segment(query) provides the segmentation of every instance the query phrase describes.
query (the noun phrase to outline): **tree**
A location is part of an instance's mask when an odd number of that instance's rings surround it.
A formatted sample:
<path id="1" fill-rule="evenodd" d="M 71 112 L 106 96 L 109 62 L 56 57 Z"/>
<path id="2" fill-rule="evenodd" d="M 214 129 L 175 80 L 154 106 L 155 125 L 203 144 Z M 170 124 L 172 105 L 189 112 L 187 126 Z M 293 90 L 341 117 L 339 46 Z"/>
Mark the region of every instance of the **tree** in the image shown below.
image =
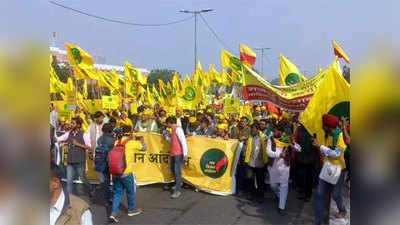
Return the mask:
<path id="1" fill-rule="evenodd" d="M 155 69 L 157 70 L 152 70 L 149 74 L 147 79 L 147 83 L 151 88 L 154 84 L 158 89 L 158 80 L 163 80 L 165 84 L 167 81 L 172 82 L 173 75 L 176 71 L 175 70 L 163 69 Z"/>

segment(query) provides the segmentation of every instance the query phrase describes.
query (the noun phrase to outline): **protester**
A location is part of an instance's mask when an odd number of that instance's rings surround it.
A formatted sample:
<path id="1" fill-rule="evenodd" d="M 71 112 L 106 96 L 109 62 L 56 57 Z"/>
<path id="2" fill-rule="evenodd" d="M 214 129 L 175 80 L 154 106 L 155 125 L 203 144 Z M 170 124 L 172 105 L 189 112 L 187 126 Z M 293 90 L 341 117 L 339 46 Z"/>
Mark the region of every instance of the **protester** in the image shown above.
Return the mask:
<path id="1" fill-rule="evenodd" d="M 270 158 L 272 162 L 268 168 L 269 175 L 270 179 L 269 183 L 277 199 L 279 199 L 278 212 L 282 215 L 286 215 L 285 209 L 288 192 L 289 187 L 288 186 L 290 166 L 290 155 L 289 148 L 293 148 L 298 151 L 301 150 L 300 146 L 294 142 L 290 143 L 286 143 L 281 140 L 285 125 L 282 121 L 273 127 L 273 135 L 268 139 L 267 146 L 267 153 Z"/>
<path id="2" fill-rule="evenodd" d="M 265 185 L 264 180 L 265 168 L 265 164 L 269 161 L 265 150 L 266 148 L 265 141 L 265 135 L 259 131 L 259 123 L 253 123 L 250 128 L 251 132 L 243 151 L 245 158 L 244 162 L 246 163 L 246 176 L 250 194 L 248 197 L 251 201 L 255 196 L 257 203 L 262 203 L 264 200 L 264 195 Z M 257 188 L 254 185 L 254 177 L 256 178 Z"/>
<path id="3" fill-rule="evenodd" d="M 50 194 L 50 225 L 74 225 L 78 224 L 85 225 L 91 225 L 93 224 L 91 211 L 89 205 L 85 201 L 74 195 L 65 190 L 62 185 L 61 178 L 61 173 L 57 166 L 51 163 L 50 174 L 49 186 Z"/>
<path id="4" fill-rule="evenodd" d="M 226 123 L 222 123 L 217 125 L 217 131 L 215 135 L 214 136 L 214 137 L 221 138 L 225 139 L 225 140 L 229 139 L 228 130 L 228 124 Z"/>
<path id="5" fill-rule="evenodd" d="M 128 118 L 128 116 L 126 112 L 124 111 L 122 111 L 120 117 L 119 115 L 119 119 L 117 121 L 116 126 L 120 127 L 123 124 L 127 125 L 131 127 L 133 127 L 133 124 L 130 118 Z M 116 118 L 118 118 L 117 116 Z"/>
<path id="6" fill-rule="evenodd" d="M 342 170 L 344 170 L 346 167 L 344 159 L 344 152 L 346 148 L 346 144 L 344 142 L 343 133 L 338 126 L 339 124 L 339 120 L 336 116 L 329 114 L 323 114 L 322 119 L 323 129 L 325 133 L 325 145 L 320 144 L 314 136 L 313 140 L 312 145 L 319 149 L 324 156 L 324 166 L 328 166 L 332 165 L 336 166 L 340 166 Z M 314 224 L 321 224 L 321 220 L 323 212 L 325 206 L 324 202 L 326 193 L 328 193 L 328 189 L 333 189 L 333 196 L 332 196 L 335 201 L 339 211 L 336 215 L 337 218 L 342 218 L 346 217 L 347 213 L 343 203 L 342 194 L 342 188 L 344 181 L 344 175 L 343 171 L 340 174 L 336 184 L 329 183 L 326 181 L 320 178 L 317 190 Z M 329 162 L 329 164 L 325 163 Z"/>
<path id="7" fill-rule="evenodd" d="M 182 164 L 183 160 L 186 160 L 187 156 L 187 145 L 185 136 L 182 127 L 177 125 L 177 119 L 174 117 L 168 117 L 166 120 L 166 126 L 172 129 L 170 136 L 165 139 L 170 142 L 170 147 L 171 169 L 173 174 L 175 178 L 175 185 L 173 188 L 173 193 L 170 197 L 174 199 L 181 197 L 181 192 L 180 192 L 182 180 L 181 173 Z"/>
<path id="8" fill-rule="evenodd" d="M 217 132 L 214 127 L 210 126 L 210 123 L 208 119 L 206 118 L 205 118 L 201 121 L 200 125 L 195 132 L 196 135 L 201 136 L 206 136 L 210 137 L 217 134 L 215 133 Z"/>
<path id="9" fill-rule="evenodd" d="M 295 131 L 294 137 L 293 137 L 296 142 L 300 145 L 301 151 L 295 153 L 295 168 L 294 172 L 295 172 L 296 185 L 300 188 L 298 196 L 298 199 L 303 200 L 306 202 L 309 202 L 312 196 L 313 182 L 313 175 L 314 177 L 313 169 L 316 163 L 319 158 L 319 156 L 313 145 L 312 147 L 312 137 L 303 125 L 300 125 Z"/>
<path id="10" fill-rule="evenodd" d="M 146 132 L 153 132 L 157 133 L 158 131 L 157 123 L 151 118 L 152 114 L 152 111 L 148 109 L 146 109 L 140 117 L 139 121 L 136 124 L 135 131 Z"/>
<path id="11" fill-rule="evenodd" d="M 102 129 L 104 122 L 104 115 L 101 111 L 97 111 L 93 116 L 93 121 L 88 127 L 88 132 L 90 136 L 90 141 L 92 149 L 96 149 L 97 145 L 97 141 L 100 136 L 102 136 Z M 103 173 L 99 172 L 98 174 L 100 183 L 104 183 L 104 180 Z M 95 150 L 94 153 L 95 155 Z"/>
<path id="12" fill-rule="evenodd" d="M 134 160 L 134 153 L 138 151 L 142 151 L 146 150 L 146 145 L 144 141 L 143 137 L 133 137 L 131 132 L 132 128 L 131 126 L 123 124 L 120 131 L 117 135 L 117 141 L 114 146 L 121 145 L 125 146 L 125 155 L 126 167 L 124 171 L 123 170 L 123 175 L 119 176 L 114 174 L 112 179 L 113 183 L 113 190 L 112 211 L 109 220 L 112 222 L 119 222 L 118 218 L 119 208 L 120 202 L 123 196 L 123 191 L 125 190 L 127 198 L 128 206 L 128 216 L 133 216 L 138 215 L 142 213 L 142 209 L 136 209 L 135 206 L 134 198 L 136 190 L 136 183 L 133 168 Z"/>
<path id="13" fill-rule="evenodd" d="M 92 150 L 90 143 L 90 138 L 87 133 L 82 132 L 82 119 L 79 117 L 75 117 L 71 119 L 72 130 L 59 137 L 55 139 L 58 142 L 66 141 L 68 146 L 67 165 L 67 187 L 68 193 L 73 194 L 73 180 L 76 173 L 81 179 L 84 185 L 86 186 L 90 196 L 93 197 L 95 189 L 92 187 L 86 177 L 85 171 L 86 153 L 91 154 Z"/>
<path id="14" fill-rule="evenodd" d="M 103 180 L 103 187 L 104 198 L 107 204 L 112 204 L 112 196 L 110 188 L 110 176 L 108 162 L 108 154 L 114 145 L 113 126 L 109 123 L 105 123 L 102 128 L 102 136 L 97 139 L 97 146 L 95 152 L 95 170 L 102 174 Z"/>

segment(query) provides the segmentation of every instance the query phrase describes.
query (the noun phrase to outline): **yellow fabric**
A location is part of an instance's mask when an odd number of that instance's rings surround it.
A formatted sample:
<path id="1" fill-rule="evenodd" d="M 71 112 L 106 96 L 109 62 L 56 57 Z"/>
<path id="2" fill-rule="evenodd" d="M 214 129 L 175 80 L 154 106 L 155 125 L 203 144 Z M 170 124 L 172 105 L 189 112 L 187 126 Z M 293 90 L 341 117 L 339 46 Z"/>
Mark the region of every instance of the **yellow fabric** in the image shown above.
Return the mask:
<path id="1" fill-rule="evenodd" d="M 117 128 L 118 127 L 122 124 L 128 125 L 132 127 L 133 129 L 133 124 L 131 120 L 128 118 L 124 118 L 126 119 L 119 118 L 116 123 Z"/>
<path id="2" fill-rule="evenodd" d="M 336 42 L 336 41 L 333 40 L 332 43 L 334 50 L 336 50 L 339 55 L 336 56 L 343 58 L 348 64 L 350 62 L 349 57 L 347 55 L 342 49 Z"/>
<path id="3" fill-rule="evenodd" d="M 287 83 L 286 82 L 285 80 L 288 75 L 292 73 L 296 74 L 299 76 L 300 82 L 306 80 L 307 80 L 300 72 L 296 66 L 284 56 L 281 53 L 280 56 L 280 66 L 279 73 L 280 85 L 284 86 L 288 85 L 292 85 Z"/>
<path id="4" fill-rule="evenodd" d="M 190 123 L 194 123 L 196 121 L 196 117 L 189 117 L 189 121 Z"/>
<path id="5" fill-rule="evenodd" d="M 234 79 L 232 79 L 236 82 L 242 82 L 242 78 L 243 70 L 242 72 L 243 66 L 243 65 L 239 58 L 232 55 L 232 54 L 225 50 L 221 50 L 221 66 L 224 67 L 231 69 L 231 74 Z"/>
<path id="6" fill-rule="evenodd" d="M 138 69 L 132 66 L 129 62 L 125 61 L 124 74 L 127 78 L 129 80 L 132 82 L 139 83 L 142 85 L 145 85 L 147 82 L 147 77 L 143 75 L 141 71 Z"/>
<path id="7" fill-rule="evenodd" d="M 246 55 L 251 56 L 255 58 L 256 58 L 256 53 L 253 51 L 247 46 L 241 43 L 239 43 L 239 49 L 240 53 L 244 53 Z M 246 63 L 247 66 L 252 67 L 254 66 L 252 65 L 247 62 L 243 62 Z"/>
<path id="8" fill-rule="evenodd" d="M 67 42 L 65 42 L 65 45 L 67 53 L 68 60 L 70 65 L 73 66 L 78 66 L 81 68 L 90 69 L 94 67 L 94 63 L 92 57 L 86 52 L 78 46 L 77 45 L 73 45 Z"/>
<path id="9" fill-rule="evenodd" d="M 218 130 L 219 129 L 228 130 L 228 124 L 222 123 L 221 123 L 217 125 Z"/>
<path id="10" fill-rule="evenodd" d="M 314 96 L 311 99 L 306 108 L 300 115 L 300 121 L 304 126 L 310 134 L 317 133 L 317 138 L 320 143 L 323 143 L 325 134 L 322 128 L 322 116 L 330 111 L 333 107 L 339 103 L 346 102 L 350 102 L 350 86 L 347 82 L 339 72 L 334 64 L 331 64 L 326 70 L 326 75 L 324 79 L 315 92 Z"/>
<path id="11" fill-rule="evenodd" d="M 252 140 L 253 138 L 250 134 L 249 137 L 247 141 L 247 143 L 245 155 L 245 163 L 249 163 L 251 155 L 252 149 Z M 259 132 L 262 147 L 261 152 L 262 150 L 263 160 L 264 164 L 268 163 L 268 157 L 266 153 L 265 136 L 262 132 Z"/>
<path id="12" fill-rule="evenodd" d="M 125 146 L 125 154 L 126 164 L 126 168 L 124 172 L 124 175 L 134 172 L 135 156 L 134 156 L 136 152 L 139 152 L 142 148 L 143 146 L 141 142 L 133 139 L 129 141 L 128 141 Z M 123 142 L 129 137 L 123 137 L 122 139 L 122 143 Z M 115 146 L 117 143 L 116 141 Z"/>
<path id="13" fill-rule="evenodd" d="M 334 165 L 341 165 L 342 169 L 345 169 L 346 167 L 345 161 L 344 158 L 344 153 L 347 147 L 347 146 L 344 141 L 343 134 L 343 132 L 341 132 L 338 137 L 338 139 L 336 145 L 337 147 L 341 147 L 343 150 L 339 158 L 334 158 L 326 157 L 325 156 L 324 161 L 327 159 Z M 324 145 L 327 146 L 333 146 L 333 137 L 329 135 L 327 139 L 325 139 Z"/>
<path id="14" fill-rule="evenodd" d="M 277 147 L 281 147 L 281 148 L 289 146 L 289 143 L 285 143 L 280 141 L 279 139 L 275 138 L 274 139 L 275 143 Z"/>

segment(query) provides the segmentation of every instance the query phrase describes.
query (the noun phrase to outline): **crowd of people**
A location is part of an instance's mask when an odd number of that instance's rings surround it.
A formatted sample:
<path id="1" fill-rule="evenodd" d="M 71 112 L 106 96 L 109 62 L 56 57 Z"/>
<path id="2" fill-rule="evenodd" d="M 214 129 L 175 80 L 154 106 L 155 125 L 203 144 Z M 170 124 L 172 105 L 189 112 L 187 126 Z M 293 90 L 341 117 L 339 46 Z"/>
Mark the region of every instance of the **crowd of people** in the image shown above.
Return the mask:
<path id="1" fill-rule="evenodd" d="M 118 208 L 125 189 L 128 205 L 128 216 L 141 214 L 142 209 L 136 207 L 134 199 L 136 182 L 133 167 L 133 151 L 146 151 L 146 144 L 142 137 L 136 135 L 136 132 L 150 132 L 162 134 L 170 144 L 171 170 L 175 178 L 175 185 L 166 185 L 164 189 L 172 191 L 171 198 L 175 199 L 181 196 L 181 186 L 191 186 L 183 181 L 181 175 L 182 163 L 188 155 L 187 136 L 203 136 L 224 139 L 235 139 L 240 142 L 237 154 L 240 154 L 236 174 L 236 196 L 260 203 L 264 201 L 264 193 L 271 190 L 276 201 L 278 213 L 286 216 L 286 202 L 289 191 L 296 191 L 299 199 L 310 203 L 315 188 L 315 224 L 320 224 L 325 206 L 324 201 L 329 189 L 333 190 L 333 196 L 338 208 L 337 217 L 342 218 L 347 214 L 342 198 L 342 190 L 350 175 L 350 150 L 349 119 L 327 114 L 321 118 L 326 142 L 320 144 L 314 134 L 310 134 L 298 119 L 298 113 L 290 113 L 283 110 L 276 112 L 269 111 L 265 105 L 259 103 L 252 106 L 251 111 L 252 115 L 241 116 L 237 113 L 225 113 L 223 105 L 210 104 L 205 109 L 193 110 L 185 110 L 178 105 L 174 114 L 168 113 L 157 104 L 153 106 L 140 105 L 135 111 L 131 111 L 129 105 L 123 105 L 120 109 L 99 111 L 92 114 L 78 108 L 69 119 L 59 119 L 56 106 L 51 105 L 50 113 L 51 157 L 52 171 L 50 181 L 51 200 L 50 205 L 51 224 L 65 224 L 60 222 L 65 216 L 66 210 L 62 207 L 69 203 L 72 207 L 72 216 L 79 216 L 72 221 L 82 220 L 82 224 L 90 224 L 91 215 L 87 204 L 74 195 L 73 178 L 78 175 L 86 188 L 91 198 L 97 189 L 88 182 L 85 172 L 86 155 L 93 157 L 104 194 L 105 204 L 111 207 L 110 222 L 118 222 L 119 212 Z M 126 167 L 122 174 L 118 175 L 111 171 L 107 163 L 107 153 L 117 146 L 122 146 L 125 150 Z M 55 145 L 64 142 L 68 149 L 66 176 L 67 189 L 62 188 Z M 337 182 L 328 182 L 321 178 L 320 171 L 329 165 L 340 166 Z M 113 183 L 110 187 L 111 175 Z"/>

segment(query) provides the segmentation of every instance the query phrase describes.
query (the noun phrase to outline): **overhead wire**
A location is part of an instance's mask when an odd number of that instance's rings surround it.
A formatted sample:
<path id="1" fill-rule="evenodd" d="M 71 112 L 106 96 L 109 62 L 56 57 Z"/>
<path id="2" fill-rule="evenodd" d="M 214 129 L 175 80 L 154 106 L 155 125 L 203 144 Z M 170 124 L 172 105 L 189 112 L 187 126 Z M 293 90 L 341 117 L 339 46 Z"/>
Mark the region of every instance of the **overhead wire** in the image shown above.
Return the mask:
<path id="1" fill-rule="evenodd" d="M 219 37 L 213 28 L 210 26 L 202 15 L 203 14 L 199 13 L 200 16 L 203 21 L 208 28 L 218 41 L 219 43 L 227 49 L 232 52 L 232 49 L 220 38 Z"/>
<path id="2" fill-rule="evenodd" d="M 126 25 L 137 26 L 144 26 L 148 27 L 163 26 L 171 25 L 187 21 L 193 18 L 195 16 L 191 16 L 180 20 L 174 21 L 168 23 L 150 24 L 138 23 L 128 22 L 120 20 L 108 18 L 101 16 L 96 15 L 80 10 L 69 7 L 58 3 L 53 1 L 49 1 L 49 3 L 75 12 L 80 14 L 95 18 L 109 22 L 122 24 Z"/>

